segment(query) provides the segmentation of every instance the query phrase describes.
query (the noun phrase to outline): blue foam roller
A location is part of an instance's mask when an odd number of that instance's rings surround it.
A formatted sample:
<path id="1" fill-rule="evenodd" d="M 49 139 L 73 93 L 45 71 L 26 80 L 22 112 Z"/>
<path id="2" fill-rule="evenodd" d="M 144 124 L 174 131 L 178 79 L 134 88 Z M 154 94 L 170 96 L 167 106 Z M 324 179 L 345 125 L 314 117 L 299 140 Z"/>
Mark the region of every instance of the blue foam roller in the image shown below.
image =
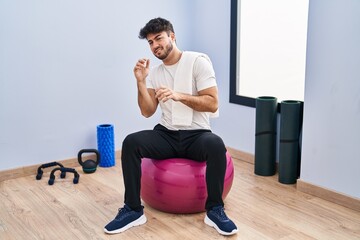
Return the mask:
<path id="1" fill-rule="evenodd" d="M 97 142 L 98 150 L 100 154 L 100 161 L 99 166 L 102 167 L 111 167 L 115 165 L 115 156 L 114 135 L 114 129 L 113 125 L 109 124 L 103 124 L 97 126 Z"/>

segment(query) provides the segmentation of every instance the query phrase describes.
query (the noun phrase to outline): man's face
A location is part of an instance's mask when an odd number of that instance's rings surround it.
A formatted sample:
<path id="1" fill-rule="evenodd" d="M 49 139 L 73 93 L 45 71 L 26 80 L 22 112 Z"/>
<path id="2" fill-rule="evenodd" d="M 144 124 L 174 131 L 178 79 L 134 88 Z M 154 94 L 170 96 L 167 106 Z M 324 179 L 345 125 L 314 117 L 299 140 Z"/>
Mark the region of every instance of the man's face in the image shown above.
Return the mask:
<path id="1" fill-rule="evenodd" d="M 173 47 L 174 34 L 170 32 L 170 36 L 168 36 L 167 32 L 163 31 L 163 32 L 152 34 L 148 34 L 147 37 L 148 42 L 152 52 L 158 59 L 163 60 L 167 58 L 171 51 L 172 51 Z"/>

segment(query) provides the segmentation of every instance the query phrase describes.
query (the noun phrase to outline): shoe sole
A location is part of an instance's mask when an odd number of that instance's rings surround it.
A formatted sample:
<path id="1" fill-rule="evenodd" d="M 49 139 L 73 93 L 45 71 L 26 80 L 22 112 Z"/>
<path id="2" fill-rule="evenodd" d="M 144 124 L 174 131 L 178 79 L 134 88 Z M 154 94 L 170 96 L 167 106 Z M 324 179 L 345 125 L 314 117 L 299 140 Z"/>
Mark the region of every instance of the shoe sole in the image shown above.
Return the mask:
<path id="1" fill-rule="evenodd" d="M 135 220 L 136 221 L 131 222 L 123 227 L 122 228 L 111 231 L 110 231 L 105 228 L 104 227 L 104 232 L 108 234 L 115 234 L 123 232 L 127 230 L 132 227 L 138 226 L 146 223 L 147 221 L 147 219 L 145 215 L 142 215 L 142 216 Z"/>
<path id="2" fill-rule="evenodd" d="M 218 233 L 222 234 L 220 235 L 225 235 L 227 236 L 232 235 L 238 232 L 238 229 L 235 229 L 231 232 L 225 232 L 220 229 L 216 224 L 217 223 L 214 223 L 206 214 L 204 221 L 206 225 L 207 223 L 207 225 L 216 229 Z"/>

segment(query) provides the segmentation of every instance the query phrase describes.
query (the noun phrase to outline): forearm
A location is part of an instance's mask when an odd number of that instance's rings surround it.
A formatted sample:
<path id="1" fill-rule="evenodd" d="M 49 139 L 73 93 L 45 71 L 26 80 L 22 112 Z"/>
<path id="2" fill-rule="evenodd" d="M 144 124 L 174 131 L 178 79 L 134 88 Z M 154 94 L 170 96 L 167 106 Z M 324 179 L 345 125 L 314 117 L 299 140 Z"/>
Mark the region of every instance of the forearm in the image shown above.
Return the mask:
<path id="1" fill-rule="evenodd" d="M 218 102 L 216 97 L 210 95 L 206 95 L 196 96 L 185 94 L 180 94 L 180 102 L 195 110 L 195 111 L 202 112 L 215 112 L 218 108 Z"/>
<path id="2" fill-rule="evenodd" d="M 138 105 L 143 116 L 148 117 L 152 116 L 155 112 L 156 111 L 157 103 L 155 99 L 149 92 L 145 84 L 141 83 L 138 83 L 137 88 L 138 86 Z"/>
<path id="3" fill-rule="evenodd" d="M 195 110 L 201 112 L 216 112 L 218 108 L 218 98 L 217 87 L 215 86 L 199 91 L 197 95 L 193 95 L 175 92 L 169 88 L 163 87 L 156 89 L 154 93 L 155 93 L 154 98 L 161 102 L 165 102 L 171 99 L 174 101 L 178 101 Z"/>

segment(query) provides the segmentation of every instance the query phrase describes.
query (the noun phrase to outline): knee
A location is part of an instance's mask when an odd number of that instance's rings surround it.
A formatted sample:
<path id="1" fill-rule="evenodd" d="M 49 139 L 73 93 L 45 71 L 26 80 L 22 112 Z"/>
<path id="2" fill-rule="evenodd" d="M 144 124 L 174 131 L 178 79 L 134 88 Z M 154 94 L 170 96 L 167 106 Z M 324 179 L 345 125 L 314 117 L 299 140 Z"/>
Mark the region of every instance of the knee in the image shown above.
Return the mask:
<path id="1" fill-rule="evenodd" d="M 225 145 L 222 139 L 218 136 L 214 134 L 209 134 L 205 136 L 204 136 L 203 140 L 201 145 L 200 145 L 202 150 L 200 152 L 202 153 L 202 157 L 200 158 L 204 158 L 208 160 L 208 161 L 212 161 L 212 159 L 220 159 L 224 158 L 225 160 L 226 149 Z"/>
<path id="2" fill-rule="evenodd" d="M 211 149 L 210 150 L 218 153 L 219 154 L 225 154 L 226 150 L 225 145 L 222 139 L 218 136 L 214 134 L 212 134 L 207 138 L 206 145 L 207 149 Z"/>
<path id="3" fill-rule="evenodd" d="M 138 146 L 139 146 L 139 136 L 138 138 L 137 133 L 133 133 L 128 135 L 127 135 L 124 140 L 122 144 L 122 151 L 131 151 L 137 148 L 135 147 Z"/>

